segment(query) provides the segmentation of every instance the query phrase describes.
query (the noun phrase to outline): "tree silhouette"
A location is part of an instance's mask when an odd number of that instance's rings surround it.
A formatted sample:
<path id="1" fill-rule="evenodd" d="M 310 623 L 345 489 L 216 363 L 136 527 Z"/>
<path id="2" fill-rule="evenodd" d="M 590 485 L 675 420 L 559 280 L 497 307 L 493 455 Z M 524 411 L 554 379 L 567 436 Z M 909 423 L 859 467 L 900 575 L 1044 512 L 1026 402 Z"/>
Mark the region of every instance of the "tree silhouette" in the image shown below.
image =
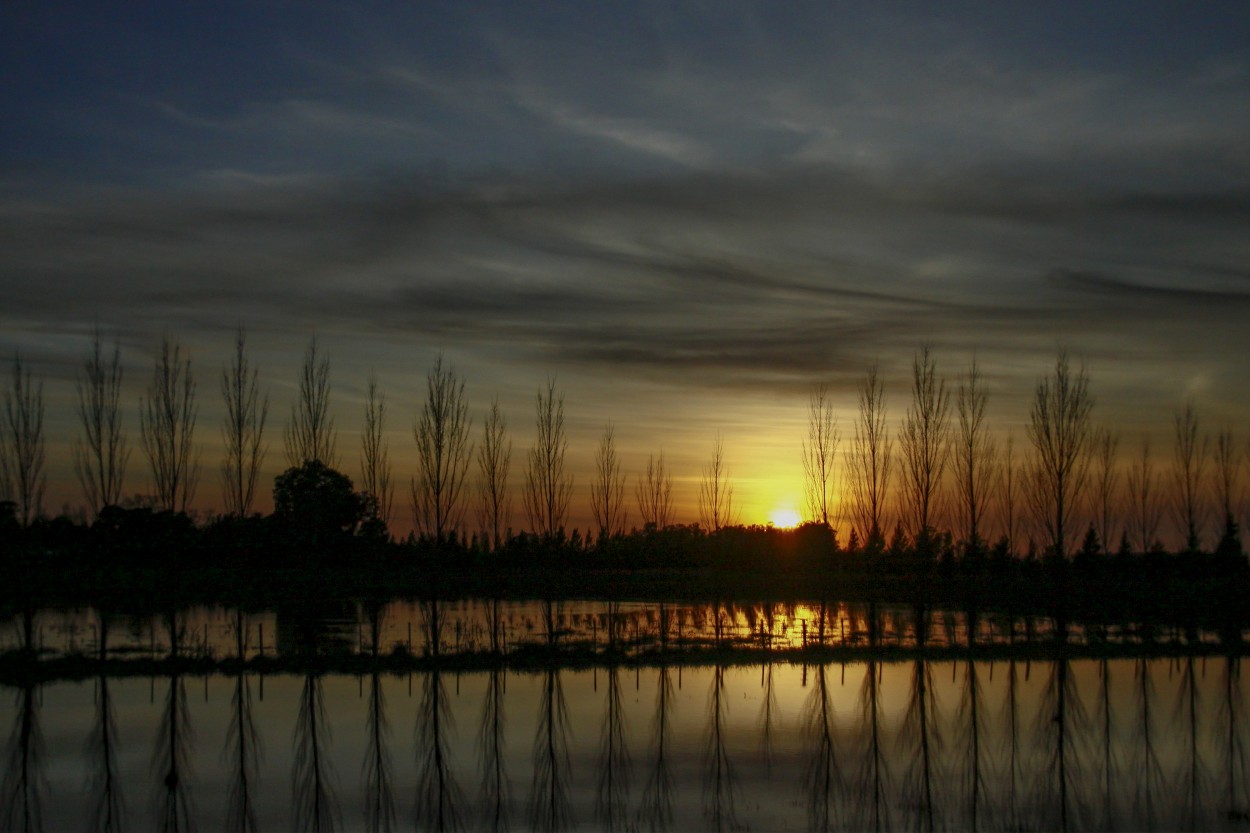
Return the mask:
<path id="1" fill-rule="evenodd" d="M 286 525 L 293 534 L 307 537 L 314 545 L 328 543 L 355 533 L 370 511 L 370 502 L 366 496 L 353 492 L 353 484 L 349 478 L 317 461 L 310 461 L 299 467 L 290 468 L 275 479 L 273 494 L 274 516 Z"/>
<path id="2" fill-rule="evenodd" d="M 269 406 L 268 394 L 262 398 L 259 391 L 258 370 L 250 365 L 246 349 L 246 334 L 241 325 L 236 332 L 234 357 L 230 364 L 222 370 L 221 389 L 226 408 L 223 435 L 225 454 L 221 471 L 227 513 L 245 517 L 250 514 L 258 474 L 267 450 L 263 445 L 263 434 Z"/>
<path id="3" fill-rule="evenodd" d="M 649 456 L 645 472 L 640 476 L 636 485 L 635 496 L 644 527 L 663 529 L 671 523 L 673 507 L 672 494 L 672 476 L 666 471 L 663 451 L 657 456 Z"/>
<path id="4" fill-rule="evenodd" d="M 996 451 L 995 441 L 984 423 L 988 394 L 981 379 L 978 365 L 974 357 L 964 378 L 960 381 L 956 395 L 957 429 L 952 457 L 953 470 L 957 483 L 957 503 L 965 544 L 969 553 L 982 549 L 983 522 L 989 506 L 990 479 Z"/>
<path id="5" fill-rule="evenodd" d="M 614 441 L 614 428 L 610 422 L 606 426 L 596 453 L 595 463 L 596 467 L 595 478 L 591 484 L 591 506 L 601 539 L 622 533 L 625 525 L 627 513 L 624 503 L 625 483 Z"/>
<path id="6" fill-rule="evenodd" d="M 573 476 L 564 469 L 567 444 L 564 426 L 563 396 L 556 397 L 554 379 L 549 379 L 546 391 L 539 390 L 536 396 L 536 443 L 530 450 L 527 461 L 524 501 L 531 528 L 537 533 L 549 537 L 555 535 L 563 528 L 573 487 Z"/>
<path id="7" fill-rule="evenodd" d="M 158 505 L 165 510 L 185 512 L 194 496 L 199 472 L 199 459 L 193 459 L 193 438 L 198 409 L 195 403 L 196 386 L 192 375 L 190 358 L 183 358 L 181 345 L 165 334 L 156 361 L 146 400 L 141 399 L 140 422 L 142 443 L 153 474 Z"/>
<path id="8" fill-rule="evenodd" d="M 123 372 L 120 357 L 120 345 L 115 342 L 110 360 L 106 360 L 103 354 L 100 329 L 96 327 L 92 350 L 84 362 L 82 374 L 76 384 L 78 399 L 78 411 L 83 430 L 82 438 L 76 438 L 72 447 L 72 455 L 75 471 L 90 510 L 97 513 L 105 506 L 117 504 L 121 499 L 123 479 L 130 452 L 122 426 L 120 399 Z"/>
<path id="9" fill-rule="evenodd" d="M 1185 549 L 1190 552 L 1198 552 L 1201 542 L 1201 531 L 1204 521 L 1204 512 L 1201 503 L 1201 493 L 1204 472 L 1209 450 L 1209 437 L 1199 435 L 1199 422 L 1194 410 L 1193 401 L 1186 402 L 1184 410 L 1174 416 L 1174 511 L 1179 525 L 1185 535 Z"/>
<path id="10" fill-rule="evenodd" d="M 1105 428 L 1096 432 L 1093 443 L 1094 463 L 1094 492 L 1095 514 L 1098 524 L 1098 534 L 1105 548 L 1110 548 L 1114 531 L 1112 528 L 1116 491 L 1119 475 L 1116 464 L 1119 434 Z"/>
<path id="11" fill-rule="evenodd" d="M 809 400 L 807 438 L 803 445 L 806 504 L 808 519 L 831 527 L 830 508 L 835 492 L 834 469 L 840 436 L 827 386 L 821 383 L 811 394 Z"/>
<path id="12" fill-rule="evenodd" d="M 1014 449 L 1015 443 L 1014 436 L 1009 434 L 1006 441 L 998 478 L 1000 486 L 999 491 L 1001 518 L 1004 538 L 1008 554 L 1014 553 L 1018 526 L 1019 473 L 1017 469 Z"/>
<path id="13" fill-rule="evenodd" d="M 472 452 L 469 436 L 470 423 L 467 404 L 464 397 L 464 384 L 451 366 L 444 367 L 441 353 L 427 376 L 426 398 L 414 430 L 418 451 L 419 476 L 411 482 L 416 524 L 421 533 L 441 542 L 459 526 L 463 512 L 461 494 Z"/>
<path id="14" fill-rule="evenodd" d="M 1032 469 L 1029 496 L 1038 523 L 1048 536 L 1050 551 L 1059 558 L 1066 554 L 1073 527 L 1071 516 L 1077 507 L 1087 479 L 1092 430 L 1089 418 L 1093 403 L 1089 388 L 1088 375 L 1083 366 L 1073 373 L 1066 351 L 1060 351 L 1056 361 L 1053 376 L 1043 377 L 1037 384 L 1028 427 L 1028 434 L 1035 451 Z"/>
<path id="15" fill-rule="evenodd" d="M 1216 477 L 1215 490 L 1222 514 L 1224 529 L 1221 540 L 1220 552 L 1240 552 L 1240 541 L 1237 526 L 1240 462 L 1234 436 L 1231 429 L 1225 427 L 1217 435 L 1215 446 L 1215 473 Z"/>
<path id="16" fill-rule="evenodd" d="M 42 381 L 37 386 L 32 383 L 30 371 L 23 368 L 20 354 L 15 353 L 9 387 L 5 390 L 3 418 L 0 422 L 0 481 L 5 491 L 16 499 L 18 518 L 23 526 L 27 526 L 39 516 L 42 510 L 42 499 L 46 484 L 44 466 L 46 454 L 43 430 L 44 407 Z"/>
<path id="17" fill-rule="evenodd" d="M 330 365 L 328 357 L 318 355 L 318 340 L 314 334 L 306 352 L 300 374 L 298 399 L 292 405 L 291 417 L 284 434 L 288 467 L 298 467 L 307 462 L 318 461 L 330 467 L 337 467 L 336 449 L 337 439 L 333 418 L 329 413 L 329 375 Z"/>
<path id="18" fill-rule="evenodd" d="M 1127 482 L 1132 504 L 1132 514 L 1136 534 L 1141 545 L 1140 553 L 1148 552 L 1156 539 L 1160 518 L 1157 493 L 1158 477 L 1151 464 L 1149 439 L 1143 439 L 1140 458 L 1130 467 L 1127 477 Z"/>
<path id="19" fill-rule="evenodd" d="M 719 433 L 714 438 L 712 457 L 703 470 L 699 491 L 699 510 L 702 524 L 711 531 L 716 531 L 723 527 L 734 523 L 733 488 L 724 458 L 723 440 Z"/>
<path id="20" fill-rule="evenodd" d="M 883 533 L 885 503 L 890 472 L 892 445 L 886 429 L 886 413 L 883 383 L 875 363 L 869 369 L 863 382 L 857 391 L 858 413 L 852 447 L 847 454 L 847 463 L 850 475 L 856 523 L 860 536 L 868 550 L 880 549 L 884 544 Z"/>
<path id="21" fill-rule="evenodd" d="M 489 536 L 492 546 L 497 549 L 501 546 L 504 533 L 509 526 L 512 505 L 507 485 L 513 444 L 506 437 L 506 421 L 501 411 L 496 396 L 484 422 L 482 443 L 478 447 L 480 518 L 481 525 Z"/>
<path id="22" fill-rule="evenodd" d="M 392 471 L 389 459 L 389 445 L 384 438 L 385 406 L 385 396 L 378 388 L 376 372 L 370 372 L 367 384 L 364 429 L 362 435 L 361 465 L 363 491 L 374 499 L 377 520 L 387 527 L 392 519 L 393 494 Z"/>
<path id="23" fill-rule="evenodd" d="M 912 390 L 912 403 L 907 412 L 899 438 L 899 445 L 903 458 L 904 494 L 911 518 L 913 540 L 927 548 L 933 532 L 933 523 L 950 446 L 949 417 L 949 396 L 944 379 L 939 378 L 929 348 L 926 344 L 913 359 Z"/>

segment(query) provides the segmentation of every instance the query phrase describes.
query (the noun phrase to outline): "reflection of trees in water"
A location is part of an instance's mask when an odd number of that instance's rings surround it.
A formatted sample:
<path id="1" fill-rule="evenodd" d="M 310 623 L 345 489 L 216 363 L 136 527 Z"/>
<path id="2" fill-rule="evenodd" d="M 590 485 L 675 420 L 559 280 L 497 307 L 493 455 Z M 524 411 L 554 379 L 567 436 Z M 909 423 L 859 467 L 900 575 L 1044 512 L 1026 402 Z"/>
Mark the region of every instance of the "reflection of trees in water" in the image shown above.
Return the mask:
<path id="1" fill-rule="evenodd" d="M 842 805 L 845 788 L 844 777 L 838 755 L 832 700 L 828 687 L 827 667 L 823 664 L 816 667 L 815 681 L 803 707 L 802 725 L 811 747 L 804 769 L 803 783 L 807 797 L 808 830 L 829 831 L 838 826 L 837 811 Z"/>
<path id="2" fill-rule="evenodd" d="M 192 737 L 185 685 L 180 675 L 171 675 L 162 715 L 161 724 L 154 750 L 152 767 L 161 779 L 158 795 L 160 826 L 161 831 L 177 831 L 190 829 L 191 801 L 186 781 L 189 775 L 190 745 Z M 185 635 L 185 624 L 177 613 L 168 613 L 164 618 L 169 637 L 169 657 L 175 660 L 181 655 L 181 643 Z"/>
<path id="3" fill-rule="evenodd" d="M 761 666 L 761 677 L 762 699 L 758 721 L 760 729 L 760 756 L 766 776 L 771 776 L 773 759 L 773 731 L 776 720 L 777 702 L 773 679 L 773 665 L 770 661 Z"/>
<path id="4" fill-rule="evenodd" d="M 913 663 L 908 703 L 900 732 L 899 742 L 904 745 L 910 756 L 904 771 L 902 786 L 905 804 L 916 809 L 916 827 L 926 831 L 933 831 L 937 820 L 933 786 L 936 779 L 935 768 L 943 745 L 937 717 L 936 692 L 933 683 L 931 665 L 925 658 L 917 658 Z M 923 649 L 927 640 L 927 612 L 922 608 L 917 610 L 915 617 L 915 632 L 917 648 Z"/>
<path id="5" fill-rule="evenodd" d="M 260 739 L 253 719 L 251 686 L 242 665 L 247 649 L 248 622 L 246 615 L 238 611 L 233 625 L 236 638 L 236 658 L 240 661 L 231 702 L 230 722 L 228 726 L 223 757 L 229 761 L 232 769 L 227 800 L 226 829 L 238 831 L 254 831 L 258 829 L 253 800 L 253 786 L 258 771 L 261 754 Z"/>
<path id="6" fill-rule="evenodd" d="M 624 724 L 619 677 L 619 666 L 614 664 L 607 669 L 607 691 L 604 717 L 600 740 L 600 774 L 595 806 L 595 820 L 605 830 L 618 830 L 625 826 L 631 767 L 631 763 L 625 740 L 626 733 Z"/>
<path id="7" fill-rule="evenodd" d="M 43 797 L 47 790 L 44 772 L 44 746 L 39 713 L 39 689 L 33 685 L 24 685 L 17 692 L 15 721 L 9 737 L 5 771 L 0 794 L 2 798 L 4 811 L 0 819 L 5 831 L 42 831 L 42 815 Z"/>
<path id="8" fill-rule="evenodd" d="M 1153 730 L 1155 694 L 1150 661 L 1142 657 L 1135 663 L 1135 696 L 1138 715 L 1134 725 L 1134 750 L 1132 770 L 1136 775 L 1136 805 L 1137 813 L 1132 826 L 1141 830 L 1153 829 L 1156 819 L 1156 795 L 1162 787 L 1163 775 Z"/>
<path id="9" fill-rule="evenodd" d="M 478 740 L 480 765 L 482 802 L 489 828 L 493 831 L 507 830 L 510 786 L 504 763 L 504 743 L 505 717 L 503 702 L 505 689 L 504 670 L 496 666 L 489 673 L 486 696 L 483 705 L 481 723 Z"/>
<path id="10" fill-rule="evenodd" d="M 1224 803 L 1223 812 L 1230 818 L 1243 817 L 1250 812 L 1250 798 L 1246 789 L 1250 774 L 1247 758 L 1247 747 L 1243 735 L 1245 724 L 1245 703 L 1240 674 L 1240 657 L 1230 656 L 1224 659 L 1221 683 L 1222 696 L 1220 702 L 1218 718 L 1222 762 L 1226 780 L 1221 790 Z"/>
<path id="11" fill-rule="evenodd" d="M 1116 749 L 1113 739 L 1110 662 L 1104 657 L 1099 663 L 1099 688 L 1097 698 L 1097 721 L 1101 728 L 1101 736 L 1100 740 L 1102 777 L 1102 805 L 1103 817 L 1101 823 L 1102 829 L 1113 830 L 1117 828 L 1116 795 L 1114 787 L 1118 782 L 1116 758 Z"/>
<path id="12" fill-rule="evenodd" d="M 728 740 L 726 736 L 726 724 L 728 704 L 724 689 L 724 666 L 718 665 L 714 667 L 712 684 L 709 693 L 709 711 L 703 792 L 705 817 L 717 831 L 737 828 L 735 800 L 737 786 L 732 766 L 728 756 Z"/>
<path id="13" fill-rule="evenodd" d="M 871 657 L 867 662 L 859 699 L 860 718 L 855 745 L 859 765 L 853 792 L 857 800 L 855 828 L 878 831 L 890 827 L 889 808 L 886 798 L 889 771 L 884 749 L 884 736 L 880 703 L 881 664 Z M 880 628 L 878 612 L 875 604 L 869 604 L 865 624 L 870 648 L 875 648 L 880 642 Z"/>
<path id="14" fill-rule="evenodd" d="M 186 784 L 189 774 L 190 744 L 192 736 L 184 682 L 179 674 L 171 676 L 162 714 L 161 723 L 154 749 L 152 768 L 161 780 L 158 790 L 158 814 L 161 830 L 170 832 L 190 829 L 190 792 Z"/>
<path id="15" fill-rule="evenodd" d="M 1199 752 L 1198 719 L 1199 697 L 1193 655 L 1181 659 L 1181 674 L 1180 689 L 1171 725 L 1181 727 L 1184 737 L 1184 773 L 1180 783 L 1187 829 L 1194 830 L 1201 826 L 1198 818 L 1203 802 L 1205 780 L 1203 770 L 1203 763 Z"/>
<path id="16" fill-rule="evenodd" d="M 558 831 L 571 825 L 568 794 L 569 763 L 567 746 L 568 728 L 567 708 L 559 672 L 556 668 L 550 666 L 545 673 L 540 705 L 538 728 L 533 747 L 534 764 L 529 805 L 530 814 L 529 825 L 535 830 Z"/>
<path id="17" fill-rule="evenodd" d="M 461 825 L 459 809 L 461 795 L 451 768 L 449 735 L 452 729 L 452 718 L 441 674 L 435 669 L 424 675 L 422 698 L 418 712 L 416 738 L 417 750 L 417 792 L 415 812 L 418 828 L 438 831 L 457 830 Z"/>
<path id="18" fill-rule="evenodd" d="M 1017 662 L 1014 658 L 1007 662 L 1007 677 L 1004 709 L 1007 734 L 1007 776 L 1006 791 L 1007 808 L 1005 823 L 1007 828 L 1013 830 L 1023 829 L 1024 825 L 1020 814 L 1020 787 L 1023 780 L 1021 750 L 1019 701 L 1019 689 L 1020 673 Z"/>
<path id="19" fill-rule="evenodd" d="M 366 733 L 366 748 L 363 766 L 366 805 L 365 810 L 366 829 L 374 833 L 388 833 L 393 829 L 395 821 L 395 805 L 392 786 L 392 764 L 387 744 L 390 734 L 390 728 L 386 716 L 386 704 L 379 671 L 375 668 L 370 675 Z M 376 659 L 379 653 L 381 626 L 381 613 L 379 605 L 370 605 L 366 612 L 369 625 L 369 646 L 371 655 Z"/>
<path id="20" fill-rule="evenodd" d="M 967 829 L 975 832 L 983 828 L 983 797 L 986 787 L 986 753 L 984 741 L 986 730 L 984 698 L 977 662 L 970 658 L 965 664 L 959 712 L 958 725 L 964 751 L 962 758 L 962 784 L 967 797 L 967 814 L 965 822 Z M 972 632 L 970 628 L 969 633 L 970 642 Z"/>
<path id="21" fill-rule="evenodd" d="M 96 680 L 95 703 L 95 720 L 88 744 L 88 754 L 93 763 L 89 792 L 93 797 L 90 826 L 93 831 L 113 831 L 121 829 L 124 823 L 125 807 L 118 775 L 117 744 L 117 730 L 108 676 L 101 672 Z M 99 615 L 99 642 L 98 657 L 102 662 L 107 656 L 108 621 L 106 616 Z"/>
<path id="22" fill-rule="evenodd" d="M 1079 747 L 1081 738 L 1087 737 L 1088 724 L 1068 659 L 1061 657 L 1050 663 L 1048 680 L 1043 692 L 1035 726 L 1038 746 L 1044 753 L 1044 764 L 1040 774 L 1039 809 L 1044 814 L 1031 823 L 1045 828 L 1065 830 L 1079 824 L 1080 808 L 1078 788 L 1081 783 L 1082 758 Z M 1057 818 L 1045 815 L 1047 810 L 1057 814 Z"/>
<path id="23" fill-rule="evenodd" d="M 294 828 L 301 831 L 330 832 L 338 827 L 338 813 L 333 788 L 333 769 L 328 748 L 330 733 L 326 715 L 321 676 L 314 674 L 307 674 L 302 688 L 294 737 L 293 797 Z"/>
<path id="24" fill-rule="evenodd" d="M 415 813 L 419 828 L 442 831 L 459 829 L 461 824 L 459 813 L 460 793 L 450 766 L 450 748 L 449 735 L 452 729 L 452 718 L 440 672 L 436 668 L 424 676 L 422 698 L 417 717 L 416 743 L 417 747 L 417 795 Z M 435 598 L 421 603 L 425 623 L 428 652 L 437 659 L 441 652 L 444 613 Z"/>
<path id="25" fill-rule="evenodd" d="M 643 793 L 639 816 L 639 825 L 651 831 L 664 831 L 670 829 L 673 819 L 673 777 L 667 756 L 668 735 L 673 695 L 673 686 L 669 667 L 661 665 L 657 673 L 657 688 L 655 714 L 653 725 L 652 759 L 653 763 Z"/>

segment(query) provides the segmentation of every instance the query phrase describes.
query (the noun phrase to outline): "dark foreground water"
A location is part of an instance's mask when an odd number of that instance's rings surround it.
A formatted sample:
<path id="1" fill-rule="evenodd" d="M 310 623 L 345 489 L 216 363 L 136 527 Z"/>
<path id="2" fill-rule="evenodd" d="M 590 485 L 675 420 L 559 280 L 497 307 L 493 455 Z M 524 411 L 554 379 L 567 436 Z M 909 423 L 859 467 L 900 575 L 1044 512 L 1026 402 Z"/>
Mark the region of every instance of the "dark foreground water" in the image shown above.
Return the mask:
<path id="1" fill-rule="evenodd" d="M 318 616 L 315 623 L 205 608 L 155 620 L 101 620 L 94 611 L 49 612 L 7 624 L 5 649 L 42 644 L 41 663 L 65 654 L 106 655 L 80 678 L 11 683 L 0 690 L 0 725 L 5 733 L 0 824 L 19 830 L 420 830 L 1191 829 L 1250 830 L 1250 702 L 1238 650 L 1223 651 L 1208 633 L 1087 632 L 1049 622 L 846 606 L 661 607 L 582 602 L 560 604 L 459 602 L 434 610 L 404 603 Z M 241 651 L 244 656 L 413 656 L 412 671 L 251 670 L 247 663 L 213 663 Z M 141 674 L 141 658 L 171 654 L 206 659 L 203 673 Z M 474 671 L 456 670 L 458 658 L 489 649 L 500 659 Z M 812 645 L 845 651 L 837 661 L 811 661 Z M 511 662 L 533 646 L 553 645 L 538 661 Z M 561 660 L 561 644 L 575 646 L 577 659 Z"/>

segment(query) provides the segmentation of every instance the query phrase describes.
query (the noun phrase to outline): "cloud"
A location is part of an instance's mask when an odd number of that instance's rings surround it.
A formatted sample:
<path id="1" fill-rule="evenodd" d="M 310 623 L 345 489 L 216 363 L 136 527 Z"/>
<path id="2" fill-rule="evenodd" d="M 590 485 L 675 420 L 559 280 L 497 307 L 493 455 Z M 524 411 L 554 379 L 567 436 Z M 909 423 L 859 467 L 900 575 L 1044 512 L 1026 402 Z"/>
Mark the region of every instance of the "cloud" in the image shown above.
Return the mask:
<path id="1" fill-rule="evenodd" d="M 707 174 L 565 186 L 507 176 L 452 190 L 418 180 L 347 180 L 294 185 L 235 175 L 232 187 L 168 195 L 129 190 L 86 190 L 76 197 L 0 204 L 4 325 L 16 334 L 31 322 L 83 333 L 95 321 L 127 330 L 227 330 L 241 319 L 251 328 L 300 340 L 312 328 L 383 335 L 434 348 L 453 346 L 498 366 L 561 369 L 594 377 L 643 380 L 687 389 L 796 392 L 821 379 L 848 390 L 869 362 L 880 359 L 887 374 L 902 376 L 916 344 L 931 341 L 955 368 L 977 350 L 991 371 L 1043 366 L 1063 343 L 1122 373 L 1175 354 L 1179 345 L 1212 367 L 1234 361 L 1220 344 L 1248 346 L 1243 323 L 1250 309 L 1239 233 L 1247 206 L 1239 196 L 1144 195 L 1004 187 L 997 176 L 965 180 L 958 190 L 921 179 L 902 183 L 844 173 L 780 170 L 774 176 Z M 1200 250 L 1175 243 L 1200 204 L 1207 236 Z"/>

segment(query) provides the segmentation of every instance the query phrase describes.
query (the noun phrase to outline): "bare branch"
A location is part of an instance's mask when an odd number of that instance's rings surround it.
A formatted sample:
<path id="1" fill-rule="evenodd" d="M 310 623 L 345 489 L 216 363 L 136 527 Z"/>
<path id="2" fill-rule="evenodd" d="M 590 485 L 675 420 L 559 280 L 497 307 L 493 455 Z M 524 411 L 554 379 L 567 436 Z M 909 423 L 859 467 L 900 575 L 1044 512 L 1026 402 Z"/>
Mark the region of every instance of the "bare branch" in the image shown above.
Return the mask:
<path id="1" fill-rule="evenodd" d="M 427 395 L 419 418 L 413 429 L 418 448 L 419 477 L 413 481 L 412 488 L 416 523 L 419 531 L 439 541 L 459 527 L 463 513 L 461 494 L 472 452 L 469 440 L 470 423 L 467 403 L 464 397 L 464 383 L 450 366 L 444 367 L 441 353 L 427 376 Z"/>
<path id="2" fill-rule="evenodd" d="M 316 460 L 331 468 L 337 468 L 339 464 L 336 451 L 337 439 L 333 418 L 329 412 L 329 375 L 330 365 L 328 357 L 318 355 L 318 340 L 314 334 L 306 352 L 299 379 L 299 394 L 296 402 L 292 404 L 291 417 L 284 434 L 287 462 L 290 467 L 297 467 Z"/>
<path id="3" fill-rule="evenodd" d="M 392 518 L 393 496 L 392 470 L 389 460 L 389 444 L 385 439 L 384 429 L 385 417 L 385 395 L 379 390 L 376 372 L 371 372 L 368 378 L 361 455 L 362 483 L 365 492 L 372 496 L 377 519 L 388 527 Z"/>
<path id="4" fill-rule="evenodd" d="M 226 408 L 223 430 L 225 453 L 221 469 L 225 500 L 225 512 L 243 517 L 250 514 L 255 492 L 257 477 L 267 449 L 263 444 L 263 434 L 269 407 L 269 399 L 267 394 L 262 398 L 259 391 L 258 369 L 251 367 L 246 350 L 246 333 L 240 325 L 236 333 L 234 358 L 222 371 L 221 389 Z"/>
<path id="5" fill-rule="evenodd" d="M 1078 505 L 1087 479 L 1092 431 L 1090 421 L 1093 399 L 1089 392 L 1089 378 L 1083 366 L 1073 374 L 1066 351 L 1061 351 L 1057 358 L 1053 376 L 1045 377 L 1038 382 L 1027 433 L 1034 447 L 1031 496 L 1036 520 L 1048 536 L 1050 553 L 1062 557 L 1068 552 L 1074 524 L 1071 515 Z"/>
<path id="6" fill-rule="evenodd" d="M 483 426 L 483 440 L 478 449 L 480 512 L 481 525 L 489 535 L 493 547 L 497 549 L 501 546 L 504 534 L 510 523 L 512 505 L 507 485 L 513 444 L 506 437 L 506 421 L 495 398 Z"/>
<path id="7" fill-rule="evenodd" d="M 644 527 L 663 529 L 671 523 L 673 510 L 672 487 L 672 476 L 666 471 L 663 451 L 657 456 L 649 456 L 646 470 L 636 484 L 635 497 Z"/>
<path id="8" fill-rule="evenodd" d="M 736 522 L 733 503 L 733 490 L 723 452 L 723 440 L 718 432 L 714 441 L 712 458 L 704 468 L 699 491 L 699 507 L 701 523 L 710 531 L 716 531 L 723 527 Z"/>
<path id="9" fill-rule="evenodd" d="M 622 533 L 626 522 L 627 512 L 624 502 L 625 488 L 625 477 L 621 473 L 621 468 L 614 441 L 614 427 L 608 422 L 596 453 L 596 473 L 591 485 L 591 505 L 601 539 Z"/>
<path id="10" fill-rule="evenodd" d="M 77 383 L 78 411 L 84 434 L 74 440 L 71 451 L 75 471 L 90 510 L 97 513 L 105 506 L 118 504 L 121 499 L 123 479 L 130 452 L 122 426 L 120 403 L 122 376 L 119 345 L 115 342 L 111 357 L 107 362 L 103 354 L 101 334 L 97 327 L 94 334 L 92 351 L 85 360 L 82 374 Z"/>
<path id="11" fill-rule="evenodd" d="M 830 511 L 835 492 L 834 469 L 840 436 L 827 386 L 821 383 L 809 398 L 807 438 L 803 445 L 803 460 L 806 488 L 806 507 L 809 520 L 832 527 Z"/>
<path id="12" fill-rule="evenodd" d="M 536 443 L 528 454 L 524 495 L 524 503 L 531 527 L 535 532 L 548 537 L 556 535 L 563 529 L 573 486 L 573 476 L 565 471 L 567 444 L 564 427 L 563 398 L 555 396 L 555 379 L 549 379 L 546 391 L 539 390 L 536 397 Z"/>
<path id="13" fill-rule="evenodd" d="M 193 460 L 193 438 L 198 409 L 195 403 L 196 386 L 192 375 L 190 358 L 183 359 L 181 345 L 165 334 L 162 338 L 160 353 L 156 360 L 146 400 L 141 399 L 140 422 L 142 443 L 152 471 L 158 504 L 162 509 L 185 512 L 193 499 L 199 475 L 198 454 Z"/>
<path id="14" fill-rule="evenodd" d="M 853 444 L 847 455 L 856 525 L 860 538 L 868 549 L 883 547 L 883 537 L 885 502 L 890 472 L 892 445 L 886 429 L 886 409 L 884 401 L 884 388 L 875 362 L 869 369 L 858 391 L 858 413 Z"/>
<path id="15" fill-rule="evenodd" d="M 912 536 L 917 542 L 927 539 L 934 527 L 933 519 L 940 496 L 941 483 L 949 453 L 949 396 L 943 379 L 938 378 L 929 346 L 925 345 L 913 360 L 912 404 L 908 409 L 899 439 L 899 446 L 903 457 L 904 497 L 911 516 Z"/>
<path id="16" fill-rule="evenodd" d="M 43 433 L 44 406 L 42 381 L 34 386 L 29 369 L 23 367 L 20 354 L 14 353 L 9 387 L 5 391 L 3 420 L 0 427 L 0 482 L 5 493 L 17 502 L 18 518 L 23 526 L 28 526 L 42 514 L 42 500 L 46 485 L 44 466 L 46 455 L 45 439 Z"/>

